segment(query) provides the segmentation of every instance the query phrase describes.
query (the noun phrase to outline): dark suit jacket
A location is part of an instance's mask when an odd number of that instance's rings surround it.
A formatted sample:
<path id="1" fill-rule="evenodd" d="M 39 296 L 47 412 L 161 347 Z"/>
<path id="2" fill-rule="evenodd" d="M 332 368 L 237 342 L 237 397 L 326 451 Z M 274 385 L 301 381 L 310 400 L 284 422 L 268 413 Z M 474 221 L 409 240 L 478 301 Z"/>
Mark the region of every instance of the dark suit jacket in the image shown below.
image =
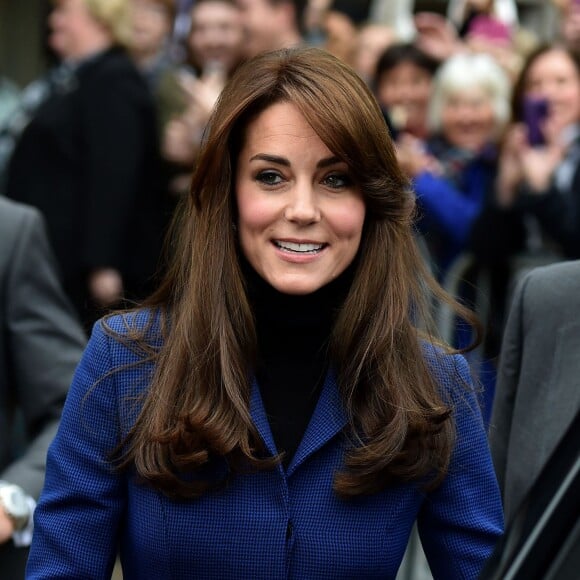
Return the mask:
<path id="1" fill-rule="evenodd" d="M 580 275 L 580 261 L 555 264 L 535 269 L 522 279 L 515 293 L 504 336 L 490 430 L 492 456 L 504 498 L 506 523 L 509 522 L 580 407 Z"/>
<path id="2" fill-rule="evenodd" d="M 82 353 L 85 337 L 60 286 L 56 272 L 56 265 L 47 241 L 45 229 L 40 214 L 34 209 L 0 198 L 0 478 L 19 485 L 35 499 L 39 496 L 43 484 L 46 451 L 56 431 L 61 411 L 73 373 Z M 24 449 L 17 448 L 14 432 L 16 416 L 24 423 Z M 0 551 L 0 570 L 5 571 L 5 549 Z"/>
<path id="3" fill-rule="evenodd" d="M 87 274 L 92 270 L 105 267 L 120 270 L 130 291 L 138 292 L 155 267 L 160 237 L 160 200 L 158 142 L 153 100 L 143 79 L 122 49 L 111 49 L 81 64 L 72 78 L 41 105 L 19 139 L 8 168 L 6 196 L 39 208 L 46 218 L 49 236 L 62 272 L 65 289 L 81 312 L 85 302 Z"/>

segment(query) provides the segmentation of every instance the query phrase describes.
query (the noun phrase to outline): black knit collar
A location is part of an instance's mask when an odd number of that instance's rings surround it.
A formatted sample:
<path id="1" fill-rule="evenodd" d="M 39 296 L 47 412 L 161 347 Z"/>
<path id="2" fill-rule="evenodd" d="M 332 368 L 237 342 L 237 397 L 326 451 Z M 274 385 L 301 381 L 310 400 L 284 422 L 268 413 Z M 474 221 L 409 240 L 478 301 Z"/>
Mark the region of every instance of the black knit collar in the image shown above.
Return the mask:
<path id="1" fill-rule="evenodd" d="M 315 292 L 305 295 L 295 295 L 285 294 L 275 289 L 258 274 L 245 259 L 242 259 L 242 269 L 247 287 L 248 295 L 255 317 L 259 348 L 262 353 L 292 342 L 295 348 L 304 349 L 318 348 L 330 335 L 337 314 L 342 306 L 351 286 L 356 266 L 354 262 L 341 275 Z"/>

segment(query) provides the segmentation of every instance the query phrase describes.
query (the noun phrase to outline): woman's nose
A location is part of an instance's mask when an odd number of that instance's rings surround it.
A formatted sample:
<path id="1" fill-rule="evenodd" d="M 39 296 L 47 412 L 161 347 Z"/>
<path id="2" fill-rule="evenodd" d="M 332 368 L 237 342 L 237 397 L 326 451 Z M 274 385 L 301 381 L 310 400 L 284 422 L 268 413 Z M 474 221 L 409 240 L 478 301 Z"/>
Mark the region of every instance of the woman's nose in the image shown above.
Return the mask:
<path id="1" fill-rule="evenodd" d="M 301 224 L 307 224 L 319 222 L 321 216 L 316 194 L 311 184 L 302 184 L 296 186 L 289 194 L 288 201 L 285 208 L 285 218 L 289 221 Z"/>

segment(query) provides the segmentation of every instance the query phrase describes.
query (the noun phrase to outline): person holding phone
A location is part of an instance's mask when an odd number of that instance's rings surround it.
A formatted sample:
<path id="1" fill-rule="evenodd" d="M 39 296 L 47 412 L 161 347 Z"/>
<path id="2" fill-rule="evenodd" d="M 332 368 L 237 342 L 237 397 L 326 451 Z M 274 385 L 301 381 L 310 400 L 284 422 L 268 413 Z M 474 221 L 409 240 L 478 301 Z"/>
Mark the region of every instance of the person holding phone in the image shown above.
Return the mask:
<path id="1" fill-rule="evenodd" d="M 513 105 L 513 125 L 507 132 L 500 160 L 497 194 L 500 207 L 516 209 L 540 235 L 532 238 L 544 249 L 554 250 L 560 258 L 580 258 L 580 59 L 576 54 L 559 45 L 541 46 L 530 55 L 515 86 Z"/>

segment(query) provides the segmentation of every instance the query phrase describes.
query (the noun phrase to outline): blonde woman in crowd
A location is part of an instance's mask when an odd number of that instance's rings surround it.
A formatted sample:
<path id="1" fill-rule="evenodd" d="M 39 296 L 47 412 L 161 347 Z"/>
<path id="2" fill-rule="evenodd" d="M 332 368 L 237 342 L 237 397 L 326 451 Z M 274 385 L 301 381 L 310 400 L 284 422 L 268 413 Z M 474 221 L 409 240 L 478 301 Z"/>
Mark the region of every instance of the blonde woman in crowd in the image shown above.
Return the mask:
<path id="1" fill-rule="evenodd" d="M 127 0 L 55 0 L 48 22 L 50 46 L 68 66 L 68 75 L 36 110 L 18 139 L 8 167 L 6 193 L 8 197 L 36 206 L 43 213 L 63 278 L 64 288 L 87 327 L 99 315 L 100 309 L 116 303 L 124 297 L 132 298 L 144 295 L 155 269 L 160 233 L 158 226 L 158 153 L 154 106 L 146 83 L 128 57 L 126 49 L 130 42 L 129 6 Z"/>
<path id="2" fill-rule="evenodd" d="M 497 169 L 498 144 L 509 118 L 510 84 L 506 75 L 494 59 L 487 55 L 463 53 L 454 56 L 444 63 L 436 74 L 428 110 L 428 125 L 431 135 L 424 141 L 403 132 L 398 141 L 399 160 L 412 179 L 422 213 L 420 228 L 427 240 L 439 275 L 443 276 L 448 267 L 465 247 L 473 224 L 482 209 L 490 189 L 494 187 Z"/>

